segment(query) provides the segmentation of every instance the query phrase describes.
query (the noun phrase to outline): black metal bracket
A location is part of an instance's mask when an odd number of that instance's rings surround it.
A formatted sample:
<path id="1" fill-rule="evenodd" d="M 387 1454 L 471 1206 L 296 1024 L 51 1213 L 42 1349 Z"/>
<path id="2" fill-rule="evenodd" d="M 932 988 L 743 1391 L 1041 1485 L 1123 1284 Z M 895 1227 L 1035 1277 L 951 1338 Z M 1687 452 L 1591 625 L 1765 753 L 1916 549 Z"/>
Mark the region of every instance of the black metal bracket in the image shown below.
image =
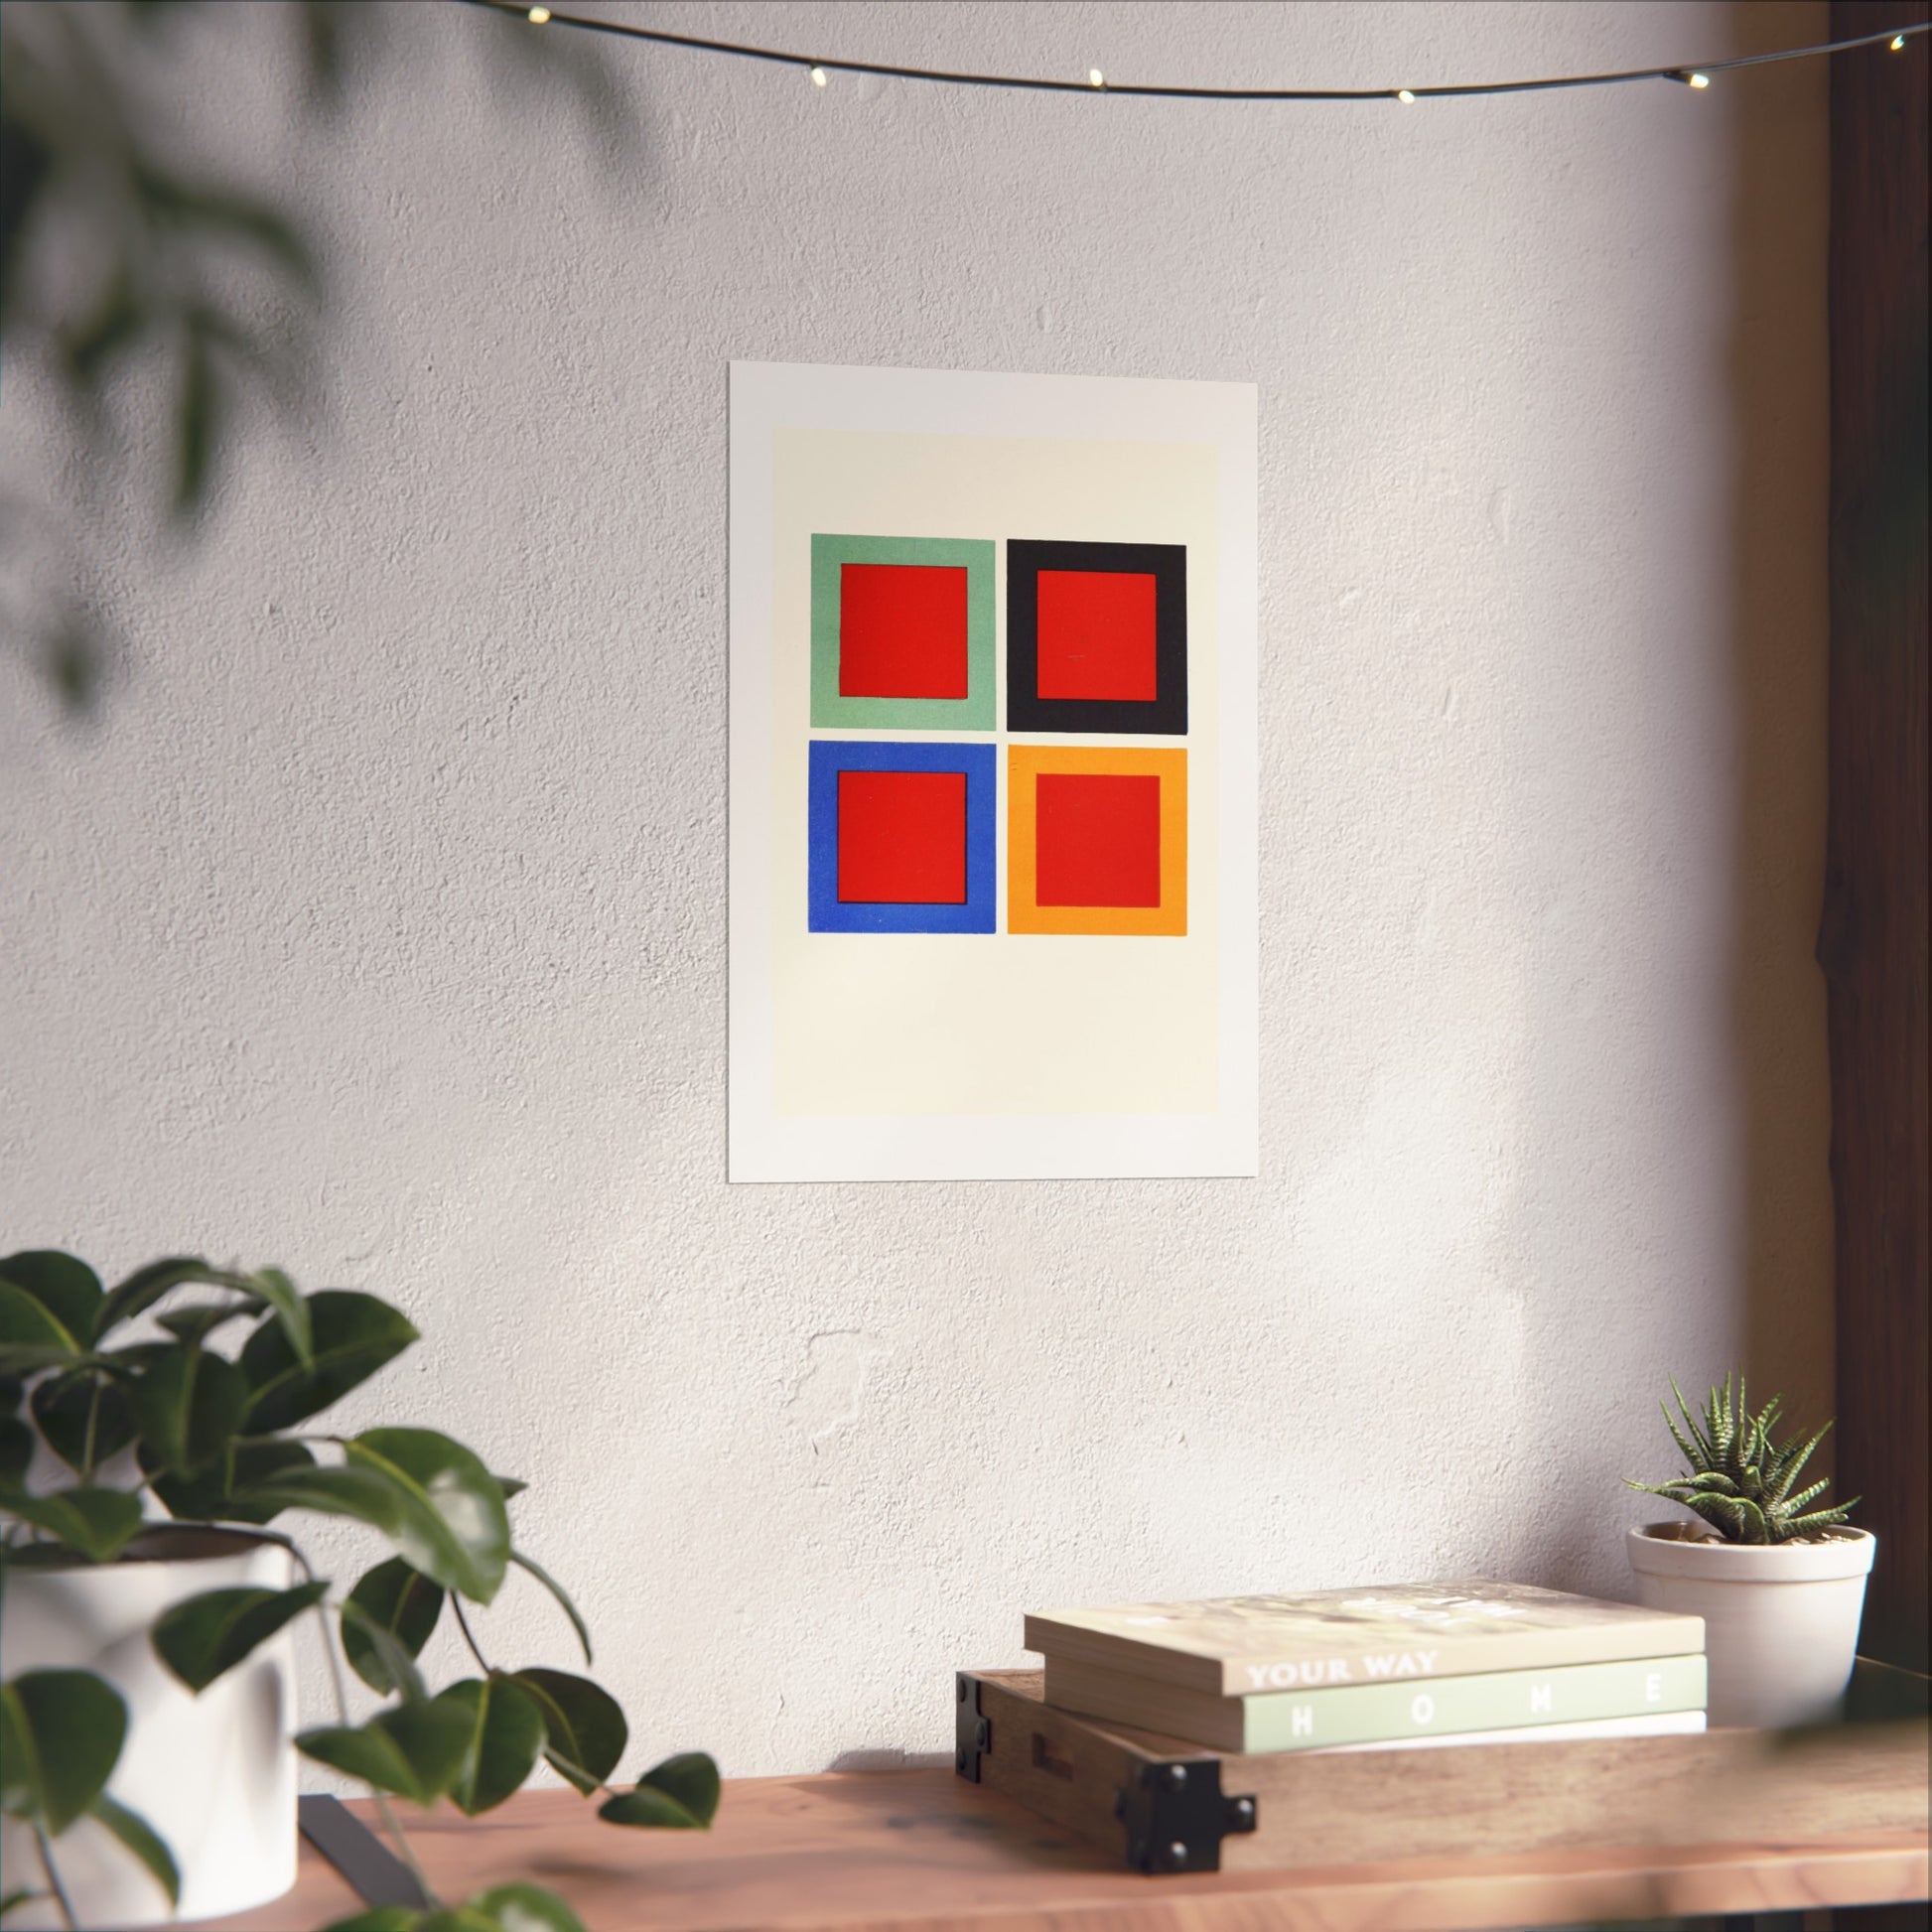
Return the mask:
<path id="1" fill-rule="evenodd" d="M 1209 1757 L 1143 1764 L 1137 1780 L 1116 1789 L 1115 1815 L 1126 1827 L 1128 1864 L 1142 1873 L 1219 1870 L 1222 1837 L 1256 1831 L 1258 1814 L 1254 1796 L 1226 1796 L 1221 1789 L 1221 1760 Z"/>
<path id="2" fill-rule="evenodd" d="M 336 1868 L 366 1905 L 423 1908 L 430 1904 L 414 1874 L 351 1813 L 331 1795 L 304 1795 L 298 1798 L 298 1829 Z"/>
<path id="3" fill-rule="evenodd" d="M 979 1762 L 982 1754 L 990 1754 L 992 1747 L 992 1722 L 979 1714 L 979 1683 L 965 1672 L 956 1675 L 956 1772 L 973 1783 L 980 1781 Z"/>

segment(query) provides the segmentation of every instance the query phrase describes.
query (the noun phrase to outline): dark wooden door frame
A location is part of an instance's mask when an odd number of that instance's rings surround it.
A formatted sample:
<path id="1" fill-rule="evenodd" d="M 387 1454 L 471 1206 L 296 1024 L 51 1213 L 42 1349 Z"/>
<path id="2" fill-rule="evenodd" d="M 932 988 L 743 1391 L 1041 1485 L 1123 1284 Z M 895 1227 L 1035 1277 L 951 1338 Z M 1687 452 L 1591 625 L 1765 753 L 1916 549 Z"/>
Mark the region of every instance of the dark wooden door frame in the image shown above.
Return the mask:
<path id="1" fill-rule="evenodd" d="M 1919 38 L 1900 53 L 1855 51 L 1831 60 L 1831 257 L 1830 795 L 1827 878 L 1817 956 L 1828 980 L 1836 1274 L 1838 1494 L 1863 1496 L 1855 1516 L 1880 1539 L 1862 1640 L 1866 1652 L 1924 1671 L 1928 1668 L 1928 1058 L 1927 41 Z M 1927 18 L 1925 0 L 1833 0 L 1834 39 L 1890 30 Z"/>

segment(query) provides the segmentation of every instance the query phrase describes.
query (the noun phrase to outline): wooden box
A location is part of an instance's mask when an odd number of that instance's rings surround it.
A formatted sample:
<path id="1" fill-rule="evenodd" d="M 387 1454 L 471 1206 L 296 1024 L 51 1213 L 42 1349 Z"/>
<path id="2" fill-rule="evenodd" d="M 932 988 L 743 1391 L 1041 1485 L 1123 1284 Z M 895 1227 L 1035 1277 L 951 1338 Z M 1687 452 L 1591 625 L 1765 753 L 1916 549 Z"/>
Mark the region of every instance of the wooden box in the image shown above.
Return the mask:
<path id="1" fill-rule="evenodd" d="M 1730 1728 L 1687 1735 L 1332 1753 L 1232 1754 L 1076 1716 L 1044 1705 L 1039 1671 L 968 1671 L 957 1678 L 957 1771 L 1080 1834 L 1142 1873 L 1270 1869 L 1439 1856 L 1482 1856 L 1571 1849 L 1818 1840 L 1849 1832 L 1928 1829 L 1928 1679 L 1861 1660 L 1842 1724 L 1789 1733 Z"/>

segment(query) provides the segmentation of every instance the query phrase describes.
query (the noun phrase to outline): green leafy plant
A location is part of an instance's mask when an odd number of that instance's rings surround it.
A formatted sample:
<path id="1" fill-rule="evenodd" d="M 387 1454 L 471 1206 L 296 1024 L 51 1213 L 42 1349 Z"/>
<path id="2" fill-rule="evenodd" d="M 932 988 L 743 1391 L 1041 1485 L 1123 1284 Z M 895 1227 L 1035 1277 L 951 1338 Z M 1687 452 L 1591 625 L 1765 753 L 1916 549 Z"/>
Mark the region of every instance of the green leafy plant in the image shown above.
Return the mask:
<path id="1" fill-rule="evenodd" d="M 392 1795 L 426 1807 L 444 1798 L 472 1817 L 502 1803 L 543 1760 L 618 1826 L 708 1828 L 719 1801 L 719 1771 L 705 1753 L 679 1753 L 619 1788 L 611 1783 L 629 1740 L 621 1707 L 590 1678 L 550 1668 L 499 1669 L 480 1648 L 463 1604 L 489 1604 L 515 1569 L 555 1597 L 590 1666 L 590 1634 L 569 1595 L 513 1540 L 507 1503 L 525 1484 L 494 1474 L 465 1446 L 431 1429 L 387 1426 L 345 1437 L 319 1431 L 316 1417 L 419 1339 L 404 1314 L 371 1295 L 336 1289 L 304 1294 L 279 1268 L 237 1272 L 187 1257 L 150 1263 L 108 1291 L 88 1265 L 66 1253 L 34 1250 L 0 1262 L 0 1563 L 110 1563 L 157 1523 L 144 1497 L 177 1522 L 246 1526 L 288 1547 L 303 1580 L 291 1588 L 212 1588 L 168 1608 L 149 1633 L 157 1655 L 197 1695 L 301 1614 L 319 1618 L 337 1690 L 337 1723 L 301 1731 L 295 1742 L 308 1757 L 364 1783 L 432 1904 L 425 1912 L 389 1907 L 342 1923 L 364 1932 L 462 1925 L 466 1932 L 582 1932 L 567 1903 L 536 1886 L 501 1885 L 453 1909 L 435 1897 L 387 1801 Z M 30 1670 L 0 1686 L 0 1809 L 31 1826 L 46 1887 L 72 1924 L 56 1844 L 83 1816 L 103 1825 L 176 1900 L 180 1883 L 171 1851 L 145 1821 L 106 1795 L 129 1723 L 119 1692 L 87 1670 Z M 285 1532 L 265 1527 L 303 1511 L 356 1520 L 384 1538 L 391 1553 L 339 1594 Z M 416 1661 L 447 1612 L 479 1671 L 431 1695 Z M 365 1722 L 351 1723 L 339 1658 L 387 1703 Z M 54 1486 L 29 1487 L 29 1471 L 42 1449 L 66 1473 Z M 135 1487 L 105 1481 L 104 1466 L 133 1452 Z M 0 1911 L 45 1893 L 11 1890 Z"/>
<path id="2" fill-rule="evenodd" d="M 47 415 L 51 480 L 66 472 L 88 481 L 84 493 L 0 490 L 0 643 L 34 656 L 70 713 L 84 712 L 104 685 L 111 647 L 93 538 L 121 547 L 150 496 L 164 538 L 191 543 L 219 497 L 222 479 L 256 424 L 276 419 L 315 434 L 328 279 L 320 245 L 295 204 L 256 192 L 260 170 L 212 171 L 198 157 L 197 124 L 221 122 L 226 104 L 203 77 L 207 38 L 243 26 L 240 11 L 211 0 L 89 0 L 89 5 L 9 3 L 0 10 L 0 380 L 37 387 L 61 406 Z M 288 38 L 303 110 L 325 118 L 370 80 L 389 30 L 388 11 L 351 0 L 287 0 L 262 16 Z M 530 33 L 514 15 L 474 32 L 451 25 L 436 38 L 474 43 L 514 82 L 566 91 L 585 127 L 618 153 L 629 149 L 627 114 L 597 51 L 570 38 Z M 150 459 L 166 446 L 165 472 Z"/>
<path id="3" fill-rule="evenodd" d="M 1775 1395 L 1755 1417 L 1750 1414 L 1741 1370 L 1732 1396 L 1732 1376 L 1727 1373 L 1722 1392 L 1714 1385 L 1699 1420 L 1693 1417 L 1673 1378 L 1671 1386 L 1686 1429 L 1680 1431 L 1667 1405 L 1661 1405 L 1672 1436 L 1689 1466 L 1685 1473 L 1657 1485 L 1625 1479 L 1629 1488 L 1666 1497 L 1694 1511 L 1731 1544 L 1773 1545 L 1808 1536 L 1846 1521 L 1858 1497 L 1841 1506 L 1805 1511 L 1829 1486 L 1829 1477 L 1796 1490 L 1797 1477 L 1832 1425 L 1829 1421 L 1803 1442 L 1774 1443 L 1770 1432 L 1782 1409 L 1782 1395 Z"/>

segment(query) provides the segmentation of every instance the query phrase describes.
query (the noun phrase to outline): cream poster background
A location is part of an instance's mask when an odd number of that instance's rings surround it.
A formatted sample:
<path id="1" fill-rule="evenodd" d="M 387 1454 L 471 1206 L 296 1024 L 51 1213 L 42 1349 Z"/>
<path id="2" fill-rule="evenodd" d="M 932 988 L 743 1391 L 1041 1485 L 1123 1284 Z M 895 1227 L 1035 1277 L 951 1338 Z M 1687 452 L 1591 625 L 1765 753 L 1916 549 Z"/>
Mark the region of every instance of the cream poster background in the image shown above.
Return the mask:
<path id="1" fill-rule="evenodd" d="M 734 364 L 732 374 L 731 1174 L 737 1180 L 1249 1173 L 1255 1172 L 1254 672 L 1255 391 L 1248 386 Z M 811 737 L 996 744 L 1003 773 L 1008 744 L 1185 747 L 1188 762 L 1188 929 L 1184 937 L 1008 934 L 1005 913 L 1007 809 L 1003 781 L 997 830 L 999 931 L 991 934 L 810 932 L 807 921 L 807 750 Z M 995 734 L 810 730 L 809 560 L 813 532 L 995 540 L 1001 729 Z M 1189 726 L 1185 738 L 1005 733 L 1005 540 L 1017 537 L 1186 545 Z"/>

